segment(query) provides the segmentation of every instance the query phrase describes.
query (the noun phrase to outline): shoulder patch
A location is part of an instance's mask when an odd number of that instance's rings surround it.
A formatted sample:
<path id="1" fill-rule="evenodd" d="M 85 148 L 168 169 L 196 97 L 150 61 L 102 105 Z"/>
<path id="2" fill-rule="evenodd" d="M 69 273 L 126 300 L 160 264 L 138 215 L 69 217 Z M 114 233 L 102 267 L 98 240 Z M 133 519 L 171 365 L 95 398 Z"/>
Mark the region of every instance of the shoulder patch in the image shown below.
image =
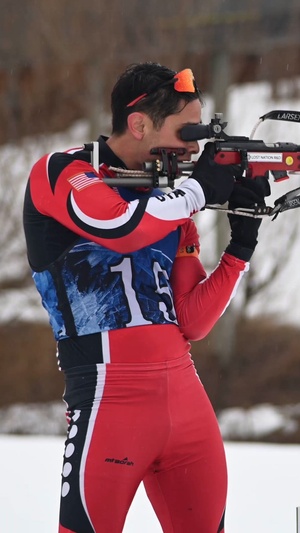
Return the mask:
<path id="1" fill-rule="evenodd" d="M 184 247 L 180 247 L 177 252 L 176 257 L 198 257 L 198 252 L 197 248 L 195 244 Z"/>
<path id="2" fill-rule="evenodd" d="M 90 186 L 100 182 L 99 176 L 94 172 L 92 171 L 88 171 L 90 172 L 81 172 L 75 175 L 68 178 L 69 183 L 78 191 L 80 191 Z"/>

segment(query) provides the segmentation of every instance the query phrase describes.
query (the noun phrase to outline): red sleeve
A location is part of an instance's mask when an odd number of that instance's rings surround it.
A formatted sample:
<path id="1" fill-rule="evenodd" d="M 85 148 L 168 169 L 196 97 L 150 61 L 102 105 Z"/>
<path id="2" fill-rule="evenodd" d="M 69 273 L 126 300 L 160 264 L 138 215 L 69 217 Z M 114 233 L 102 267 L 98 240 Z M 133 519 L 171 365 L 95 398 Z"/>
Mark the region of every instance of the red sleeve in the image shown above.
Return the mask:
<path id="1" fill-rule="evenodd" d="M 198 257 L 191 253 L 184 254 L 184 250 L 189 249 L 194 243 L 198 243 L 196 226 L 190 221 L 183 226 L 182 237 L 180 245 L 182 252 L 175 260 L 172 271 L 171 280 L 175 305 L 179 326 L 183 334 L 190 340 L 200 340 L 206 336 L 226 309 L 235 293 L 238 284 L 243 274 L 248 268 L 248 264 L 243 261 L 228 254 L 224 253 L 217 268 L 207 277 L 203 267 Z"/>
<path id="2" fill-rule="evenodd" d="M 103 182 L 104 170 L 97 173 L 89 163 L 78 159 L 69 154 L 58 153 L 45 156 L 33 167 L 30 177 L 30 188 L 32 199 L 36 209 L 44 215 L 53 218 L 66 227 L 81 236 L 122 253 L 130 252 L 144 247 L 164 237 L 186 221 L 192 213 L 201 209 L 205 203 L 205 198 L 201 187 L 194 179 L 188 179 L 176 189 L 170 193 L 128 202 L 121 198 L 115 190 Z"/>

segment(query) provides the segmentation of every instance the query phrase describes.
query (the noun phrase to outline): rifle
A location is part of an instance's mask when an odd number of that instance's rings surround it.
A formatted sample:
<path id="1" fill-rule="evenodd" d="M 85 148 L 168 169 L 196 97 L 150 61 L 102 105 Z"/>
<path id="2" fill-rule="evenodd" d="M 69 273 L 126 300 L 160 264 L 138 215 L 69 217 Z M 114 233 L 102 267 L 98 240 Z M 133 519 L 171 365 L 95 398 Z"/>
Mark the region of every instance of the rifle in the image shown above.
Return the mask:
<path id="1" fill-rule="evenodd" d="M 208 125 L 187 125 L 181 131 L 181 140 L 190 141 L 214 138 L 214 159 L 217 164 L 239 164 L 246 177 L 254 179 L 259 176 L 264 176 L 268 178 L 271 173 L 276 183 L 290 178 L 288 174 L 300 172 L 300 145 L 288 142 L 266 143 L 262 140 L 254 140 L 253 137 L 259 125 L 266 120 L 276 120 L 300 123 L 300 111 L 274 110 L 262 115 L 253 129 L 250 137 L 236 136 L 229 136 L 224 132 L 228 122 L 222 122 L 222 114 L 217 113 Z M 273 208 L 267 207 L 261 211 L 259 207 L 249 211 L 249 216 L 272 216 L 276 218 L 280 212 L 300 207 L 300 187 L 287 193 L 276 200 Z M 243 214 L 247 216 L 246 210 L 240 209 L 238 214 Z M 229 210 L 218 208 L 225 211 Z"/>
<path id="2" fill-rule="evenodd" d="M 275 182 L 280 182 L 289 178 L 290 173 L 300 172 L 300 145 L 287 142 L 266 143 L 262 140 L 254 140 L 253 137 L 259 125 L 267 119 L 300 123 L 300 111 L 273 110 L 260 117 L 258 122 L 253 129 L 250 137 L 242 136 L 230 136 L 224 131 L 228 123 L 222 121 L 223 113 L 216 113 L 209 124 L 185 125 L 180 132 L 181 139 L 187 142 L 196 140 L 213 139 L 214 149 L 214 159 L 216 163 L 221 164 L 239 165 L 245 177 L 253 178 L 272 175 Z M 150 153 L 158 157 L 153 161 L 145 162 L 141 171 L 136 171 L 112 167 L 109 168 L 116 173 L 116 177 L 103 180 L 110 186 L 139 187 L 167 187 L 174 188 L 175 180 L 193 171 L 195 162 L 183 161 L 178 161 L 178 156 L 184 156 L 185 149 L 155 148 Z M 274 202 L 274 207 L 264 207 L 258 206 L 252 209 L 239 208 L 231 210 L 215 205 L 206 205 L 205 208 L 216 209 L 230 213 L 260 218 L 272 216 L 274 220 L 280 212 L 300 207 L 300 187 L 286 193 Z M 92 143 L 84 146 L 94 154 L 93 164 L 95 168 L 99 168 L 97 159 L 100 150 L 95 148 L 98 143 Z"/>

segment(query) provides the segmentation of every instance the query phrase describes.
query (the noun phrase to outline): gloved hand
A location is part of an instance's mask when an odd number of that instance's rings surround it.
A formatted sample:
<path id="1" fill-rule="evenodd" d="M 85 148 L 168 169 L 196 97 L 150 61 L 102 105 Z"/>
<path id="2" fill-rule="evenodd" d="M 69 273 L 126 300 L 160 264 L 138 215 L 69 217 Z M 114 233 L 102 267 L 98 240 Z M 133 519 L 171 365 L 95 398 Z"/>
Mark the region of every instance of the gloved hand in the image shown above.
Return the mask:
<path id="1" fill-rule="evenodd" d="M 235 176 L 239 176 L 241 174 L 240 167 L 232 165 L 221 165 L 214 162 L 214 143 L 207 142 L 202 153 L 195 165 L 194 170 L 190 177 L 196 180 L 202 187 L 207 204 L 223 204 L 227 201 L 233 190 Z"/>
<path id="2" fill-rule="evenodd" d="M 249 261 L 254 251 L 257 244 L 258 231 L 263 219 L 230 214 L 228 216 L 231 229 L 231 240 L 229 245 L 225 251 L 245 261 Z M 256 205 L 264 206 L 265 202 L 264 197 L 270 195 L 270 186 L 267 178 L 263 177 L 258 177 L 254 179 L 244 178 L 240 181 L 235 183 L 232 194 L 229 198 L 228 208 L 232 210 L 239 207 L 252 208 Z"/>

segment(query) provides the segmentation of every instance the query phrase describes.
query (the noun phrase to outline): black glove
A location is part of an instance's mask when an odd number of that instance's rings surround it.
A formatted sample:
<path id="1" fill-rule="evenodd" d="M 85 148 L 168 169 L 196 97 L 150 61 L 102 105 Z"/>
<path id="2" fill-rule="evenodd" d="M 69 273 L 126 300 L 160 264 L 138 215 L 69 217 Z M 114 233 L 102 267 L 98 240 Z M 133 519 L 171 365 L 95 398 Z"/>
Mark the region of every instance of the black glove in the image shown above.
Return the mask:
<path id="1" fill-rule="evenodd" d="M 230 214 L 228 216 L 231 229 L 231 240 L 229 245 L 225 251 L 245 261 L 249 261 L 254 251 L 257 244 L 258 231 L 263 219 Z M 270 195 L 270 186 L 267 178 L 263 177 L 258 177 L 254 179 L 244 178 L 240 181 L 235 183 L 232 194 L 229 198 L 228 208 L 231 210 L 239 207 L 252 208 L 256 205 L 265 206 L 264 197 Z"/>
<path id="2" fill-rule="evenodd" d="M 195 166 L 194 170 L 190 177 L 196 180 L 201 186 L 203 190 L 207 204 L 224 204 L 228 199 L 233 191 L 234 181 L 234 177 L 241 175 L 240 167 L 232 165 L 221 165 L 214 162 L 214 143 L 208 142 L 205 147 Z"/>

